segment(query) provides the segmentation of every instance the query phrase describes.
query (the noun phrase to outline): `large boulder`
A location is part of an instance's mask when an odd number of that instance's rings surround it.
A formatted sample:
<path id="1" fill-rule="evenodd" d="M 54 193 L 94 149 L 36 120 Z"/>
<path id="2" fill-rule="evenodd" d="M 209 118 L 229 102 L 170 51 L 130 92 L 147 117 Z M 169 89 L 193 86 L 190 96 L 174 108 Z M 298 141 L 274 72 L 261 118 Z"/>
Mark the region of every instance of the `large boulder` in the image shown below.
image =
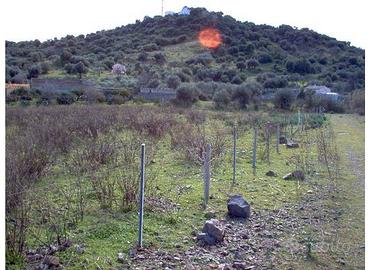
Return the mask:
<path id="1" fill-rule="evenodd" d="M 202 232 L 197 235 L 197 240 L 201 241 L 205 244 L 209 245 L 213 245 L 219 242 L 222 242 L 224 238 L 225 232 L 223 227 L 221 223 L 216 219 L 211 219 L 206 221 L 202 230 Z"/>
<path id="2" fill-rule="evenodd" d="M 230 197 L 227 203 L 228 211 L 229 216 L 234 217 L 249 218 L 250 216 L 250 206 L 244 199 L 241 195 L 233 195 L 235 196 Z"/>

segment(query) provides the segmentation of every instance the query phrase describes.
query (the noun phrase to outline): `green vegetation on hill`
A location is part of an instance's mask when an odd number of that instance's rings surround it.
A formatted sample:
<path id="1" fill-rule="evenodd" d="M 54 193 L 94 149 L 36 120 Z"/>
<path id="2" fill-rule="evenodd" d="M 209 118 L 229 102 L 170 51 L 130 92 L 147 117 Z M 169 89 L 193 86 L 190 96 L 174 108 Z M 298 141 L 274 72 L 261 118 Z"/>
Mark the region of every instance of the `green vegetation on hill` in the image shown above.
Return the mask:
<path id="1" fill-rule="evenodd" d="M 193 8 L 189 16 L 172 15 L 164 16 L 146 17 L 141 21 L 111 30 L 76 36 L 69 35 L 63 38 L 44 41 L 6 42 L 6 82 L 23 83 L 31 78 L 42 76 L 83 76 L 86 72 L 88 77 L 103 86 L 119 86 L 135 92 L 141 87 L 149 87 L 168 86 L 169 77 L 176 77 L 181 83 L 208 82 L 239 84 L 258 81 L 265 88 L 280 88 L 296 85 L 300 82 L 323 84 L 340 93 L 348 93 L 357 89 L 365 89 L 365 51 L 354 47 L 347 42 L 340 42 L 335 39 L 315 32 L 305 28 L 300 30 L 284 24 L 276 28 L 268 25 L 256 25 L 250 22 L 240 22 L 229 16 L 225 16 L 220 12 L 210 12 L 202 8 Z M 203 49 L 196 40 L 199 31 L 207 27 L 214 27 L 221 32 L 223 43 L 218 49 Z M 118 81 L 108 74 L 116 62 L 125 65 L 127 71 L 125 76 Z"/>

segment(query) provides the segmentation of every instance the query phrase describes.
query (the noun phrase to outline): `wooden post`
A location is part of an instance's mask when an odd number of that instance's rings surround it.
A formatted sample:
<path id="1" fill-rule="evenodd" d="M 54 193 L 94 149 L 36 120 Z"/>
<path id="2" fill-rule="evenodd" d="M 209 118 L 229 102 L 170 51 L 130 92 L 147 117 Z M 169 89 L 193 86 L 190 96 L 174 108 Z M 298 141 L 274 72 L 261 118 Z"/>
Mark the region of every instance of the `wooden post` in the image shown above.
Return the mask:
<path id="1" fill-rule="evenodd" d="M 236 181 L 236 146 L 237 136 L 236 125 L 234 125 L 233 130 L 233 144 L 234 142 L 233 147 L 233 185 L 235 185 Z"/>
<path id="2" fill-rule="evenodd" d="M 253 170 L 253 174 L 256 175 L 256 159 L 257 137 L 257 127 L 254 127 L 254 131 L 253 146 L 253 160 L 252 164 Z"/>
<path id="3" fill-rule="evenodd" d="M 211 150 L 211 145 L 209 144 L 207 144 L 204 159 L 204 209 L 206 209 L 208 202 L 209 197 L 210 179 L 210 168 Z"/>
<path id="4" fill-rule="evenodd" d="M 280 124 L 278 124 L 276 128 L 276 152 L 279 153 L 279 147 L 280 131 Z"/>
<path id="5" fill-rule="evenodd" d="M 144 184 L 145 178 L 145 144 L 142 144 L 141 147 L 141 165 L 140 182 L 140 186 L 139 215 L 139 233 L 138 246 L 141 247 L 142 247 L 143 232 L 143 218 L 144 198 L 144 188 L 145 182 Z"/>

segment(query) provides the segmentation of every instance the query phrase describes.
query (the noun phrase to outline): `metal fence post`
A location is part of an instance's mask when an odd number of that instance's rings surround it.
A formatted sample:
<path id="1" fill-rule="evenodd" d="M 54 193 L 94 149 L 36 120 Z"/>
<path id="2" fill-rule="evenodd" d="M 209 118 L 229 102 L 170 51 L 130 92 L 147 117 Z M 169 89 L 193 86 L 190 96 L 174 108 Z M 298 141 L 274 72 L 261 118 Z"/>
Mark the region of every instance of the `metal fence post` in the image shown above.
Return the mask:
<path id="1" fill-rule="evenodd" d="M 204 208 L 206 209 L 208 202 L 209 197 L 210 179 L 210 168 L 211 150 L 211 145 L 209 144 L 207 144 L 206 149 L 206 151 L 204 159 Z"/>
<path id="2" fill-rule="evenodd" d="M 233 185 L 235 184 L 236 180 L 236 146 L 237 136 L 236 125 L 234 125 L 233 130 L 233 143 L 234 141 L 233 150 Z"/>
<path id="3" fill-rule="evenodd" d="M 276 128 L 276 152 L 279 153 L 279 148 L 280 132 L 280 125 L 278 124 Z"/>
<path id="4" fill-rule="evenodd" d="M 138 246 L 141 247 L 142 247 L 143 232 L 143 214 L 144 200 L 145 172 L 145 144 L 142 144 L 141 147 L 141 164 L 140 183 L 140 189 L 139 208 L 139 231 Z"/>
<path id="5" fill-rule="evenodd" d="M 253 174 L 256 175 L 256 159 L 257 137 L 257 127 L 254 127 L 254 131 L 253 146 L 253 161 L 252 165 L 253 169 Z"/>

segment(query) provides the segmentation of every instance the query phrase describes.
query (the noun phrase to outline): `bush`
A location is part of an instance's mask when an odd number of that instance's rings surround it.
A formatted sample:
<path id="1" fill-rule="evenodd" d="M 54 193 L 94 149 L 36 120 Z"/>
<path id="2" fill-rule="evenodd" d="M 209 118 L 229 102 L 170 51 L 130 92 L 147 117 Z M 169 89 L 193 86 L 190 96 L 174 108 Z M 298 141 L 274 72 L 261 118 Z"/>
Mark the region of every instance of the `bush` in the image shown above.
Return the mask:
<path id="1" fill-rule="evenodd" d="M 193 86 L 189 85 L 182 85 L 177 88 L 176 100 L 175 98 L 175 100 L 176 104 L 187 107 L 189 107 L 194 103 L 198 101 L 199 97 L 199 93 L 197 89 Z"/>
<path id="2" fill-rule="evenodd" d="M 294 73 L 298 73 L 302 75 L 311 73 L 315 73 L 315 69 L 312 66 L 308 60 L 304 59 L 301 59 L 297 60 L 288 60 L 286 63 L 286 68 L 288 72 Z"/>
<path id="3" fill-rule="evenodd" d="M 264 64 L 271 63 L 273 61 L 272 57 L 268 54 L 260 54 L 258 57 L 258 59 L 259 63 Z"/>
<path id="4" fill-rule="evenodd" d="M 156 53 L 154 56 L 155 62 L 158 64 L 164 64 L 166 61 L 165 55 L 161 53 Z"/>
<path id="5" fill-rule="evenodd" d="M 279 109 L 290 110 L 291 108 L 291 106 L 294 100 L 294 96 L 291 90 L 287 89 L 282 89 L 280 90 L 279 90 L 275 93 L 273 101 L 275 107 Z"/>
<path id="6" fill-rule="evenodd" d="M 282 88 L 287 87 L 288 83 L 288 81 L 283 77 L 275 77 L 277 78 L 272 78 L 265 81 L 263 85 L 265 89 L 266 88 Z"/>
<path id="7" fill-rule="evenodd" d="M 111 104 L 120 105 L 125 103 L 125 98 L 123 96 L 119 95 L 114 95 L 113 97 L 112 95 Z"/>
<path id="8" fill-rule="evenodd" d="M 181 81 L 179 77 L 175 75 L 170 75 L 172 76 L 168 76 L 166 80 L 167 86 L 170 88 L 175 89 L 180 85 Z"/>
<path id="9" fill-rule="evenodd" d="M 76 100 L 76 96 L 70 93 L 63 93 L 59 95 L 56 100 L 57 100 L 57 103 L 61 105 L 68 105 L 73 104 Z"/>

